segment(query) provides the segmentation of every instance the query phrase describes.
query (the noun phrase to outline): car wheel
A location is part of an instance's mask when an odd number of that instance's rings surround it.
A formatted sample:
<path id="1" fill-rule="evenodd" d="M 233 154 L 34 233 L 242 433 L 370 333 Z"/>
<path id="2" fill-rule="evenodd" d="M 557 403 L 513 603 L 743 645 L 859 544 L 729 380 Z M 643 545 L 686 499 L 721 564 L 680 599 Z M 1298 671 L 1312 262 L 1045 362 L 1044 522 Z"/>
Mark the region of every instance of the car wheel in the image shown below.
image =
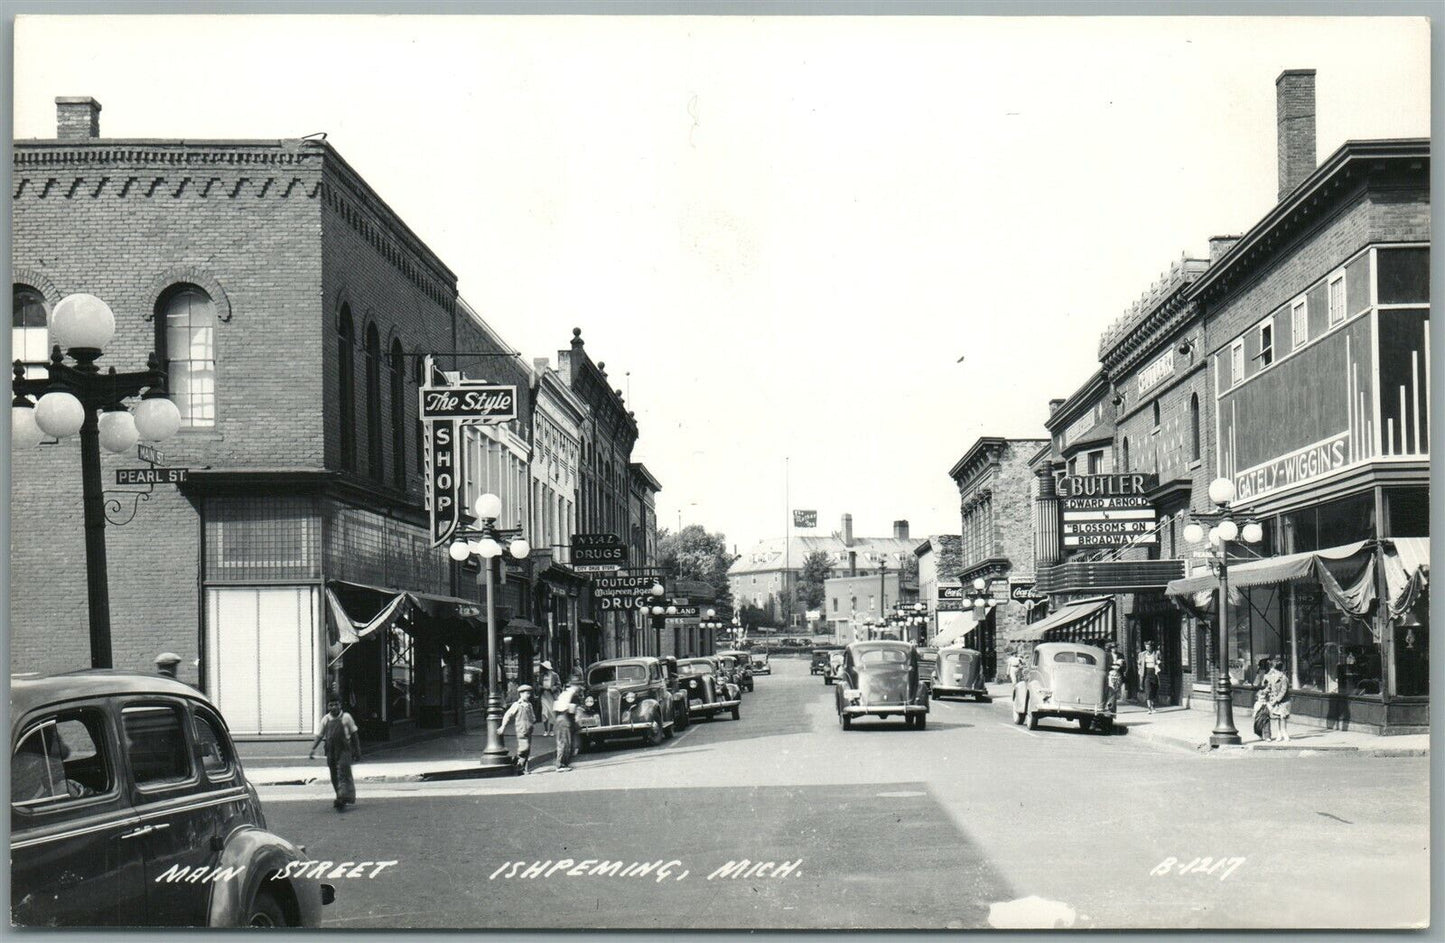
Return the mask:
<path id="1" fill-rule="evenodd" d="M 1106 736 L 1112 735 L 1114 730 L 1114 722 L 1112 718 L 1102 718 L 1097 723 L 1097 732 Z"/>
<path id="2" fill-rule="evenodd" d="M 919 730 L 924 730 L 927 726 L 927 714 L 919 714 L 915 716 L 915 728 Z"/>
<path id="3" fill-rule="evenodd" d="M 651 745 L 655 746 L 661 744 L 665 738 L 665 734 L 663 726 L 660 720 L 656 720 L 653 724 L 648 733 L 648 740 Z"/>
<path id="4" fill-rule="evenodd" d="M 1031 704 L 1026 704 L 1026 719 L 1028 730 L 1036 730 L 1038 727 L 1038 718 L 1036 713 Z"/>
<path id="5" fill-rule="evenodd" d="M 733 720 L 740 720 L 740 707 L 733 707 L 731 710 L 731 715 Z"/>
<path id="6" fill-rule="evenodd" d="M 251 906 L 245 925 L 249 927 L 285 927 L 287 924 L 284 911 L 273 893 L 266 891 L 258 893 Z"/>

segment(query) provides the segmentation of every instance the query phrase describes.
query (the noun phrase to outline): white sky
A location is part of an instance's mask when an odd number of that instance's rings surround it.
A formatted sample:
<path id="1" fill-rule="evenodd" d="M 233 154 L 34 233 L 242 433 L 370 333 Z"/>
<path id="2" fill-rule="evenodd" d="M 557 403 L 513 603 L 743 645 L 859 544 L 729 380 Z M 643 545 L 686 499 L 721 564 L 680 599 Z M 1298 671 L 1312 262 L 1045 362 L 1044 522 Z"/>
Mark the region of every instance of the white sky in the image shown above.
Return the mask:
<path id="1" fill-rule="evenodd" d="M 642 435 L 635 455 L 661 480 L 661 523 L 702 523 L 741 547 L 784 530 L 784 457 L 790 457 L 792 507 L 819 510 L 822 534 L 851 511 L 859 535 L 887 535 L 892 519 L 910 519 L 913 535 L 958 531 L 957 493 L 946 472 L 978 435 L 1041 436 L 1049 398 L 1067 396 L 1097 368 L 1097 337 L 1183 252 L 1205 256 L 1209 235 L 1244 232 L 1276 202 L 1275 77 L 1286 68 L 1317 68 L 1318 158 L 1349 138 L 1429 135 L 1429 25 L 1422 19 L 655 17 L 92 17 L 19 17 L 15 34 L 15 138 L 54 137 L 56 95 L 94 95 L 104 137 L 287 138 L 320 131 L 459 276 L 461 294 L 526 356 L 555 356 L 576 326 L 637 413 Z"/>

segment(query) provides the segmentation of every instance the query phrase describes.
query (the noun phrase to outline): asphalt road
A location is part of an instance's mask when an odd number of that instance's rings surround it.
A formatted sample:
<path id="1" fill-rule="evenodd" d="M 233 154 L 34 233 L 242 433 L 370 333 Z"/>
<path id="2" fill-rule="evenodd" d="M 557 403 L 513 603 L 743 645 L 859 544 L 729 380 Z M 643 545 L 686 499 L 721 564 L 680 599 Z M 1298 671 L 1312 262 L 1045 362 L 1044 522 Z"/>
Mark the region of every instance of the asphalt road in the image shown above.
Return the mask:
<path id="1" fill-rule="evenodd" d="M 1011 723 L 1006 704 L 935 702 L 926 731 L 907 730 L 900 721 L 859 722 L 847 733 L 838 726 L 831 693 L 800 659 L 779 658 L 744 699 L 741 720 L 702 721 L 661 747 L 625 746 L 583 755 L 572 774 L 546 772 L 509 780 L 360 786 L 360 803 L 343 815 L 331 810 L 326 786 L 264 788 L 268 824 L 322 861 L 397 861 L 374 877 L 338 880 L 338 900 L 326 910 L 326 926 L 501 928 L 976 928 L 1022 923 L 1084 927 L 1405 927 L 1425 922 L 1428 910 L 1428 759 L 1190 754 L 1052 723 L 1032 732 Z"/>

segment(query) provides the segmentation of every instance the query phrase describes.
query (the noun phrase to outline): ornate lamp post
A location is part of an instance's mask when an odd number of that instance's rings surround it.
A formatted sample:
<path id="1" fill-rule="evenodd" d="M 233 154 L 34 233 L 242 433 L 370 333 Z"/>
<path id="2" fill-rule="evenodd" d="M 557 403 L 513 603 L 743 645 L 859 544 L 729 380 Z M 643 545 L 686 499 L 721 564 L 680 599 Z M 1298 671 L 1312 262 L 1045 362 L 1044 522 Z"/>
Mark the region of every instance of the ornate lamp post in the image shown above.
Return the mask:
<path id="1" fill-rule="evenodd" d="M 35 447 L 46 434 L 61 439 L 78 434 L 80 443 L 91 657 L 92 668 L 112 668 L 103 488 L 101 480 L 100 447 L 112 453 L 126 452 L 141 439 L 160 442 L 176 434 L 182 422 L 179 410 L 166 394 L 167 374 L 153 351 L 149 356 L 146 370 L 126 373 L 102 372 L 96 362 L 115 333 L 115 316 L 107 304 L 98 297 L 82 293 L 65 296 L 54 308 L 49 326 L 55 343 L 45 377 L 26 377 L 26 365 L 17 359 L 14 366 L 12 413 L 12 445 L 17 448 Z M 140 395 L 141 399 L 132 411 L 127 409 L 123 400 Z M 67 353 L 74 365 L 65 363 Z"/>
<path id="2" fill-rule="evenodd" d="M 1211 748 L 1229 745 L 1239 745 L 1241 740 L 1233 720 L 1232 687 L 1228 669 L 1228 579 L 1229 545 L 1237 540 L 1252 544 L 1261 542 L 1263 534 L 1261 525 L 1255 520 L 1236 521 L 1230 507 L 1236 496 L 1235 486 L 1229 479 L 1221 477 L 1211 482 L 1208 491 L 1210 500 L 1220 509 L 1214 512 L 1199 512 L 1192 515 L 1194 520 L 1184 528 L 1184 538 L 1191 543 L 1203 543 L 1207 536 L 1211 567 L 1216 570 L 1219 582 L 1218 625 L 1214 695 L 1216 710 L 1216 722 L 1210 738 Z M 1203 524 L 1212 525 L 1206 535 Z"/>
<path id="3" fill-rule="evenodd" d="M 467 539 L 454 541 L 449 548 L 449 556 L 460 563 L 472 555 L 480 557 L 484 575 L 486 595 L 488 668 L 487 675 L 486 739 L 481 761 L 482 768 L 508 774 L 516 771 L 501 736 L 500 725 L 503 709 L 499 675 L 501 668 L 498 656 L 498 632 L 495 615 L 495 593 L 493 565 L 505 552 L 518 561 L 530 555 L 530 544 L 521 537 L 514 538 L 504 550 L 494 524 L 502 512 L 502 500 L 494 494 L 486 493 L 478 498 L 474 509 L 481 526 L 474 530 L 458 530 L 458 535 Z"/>

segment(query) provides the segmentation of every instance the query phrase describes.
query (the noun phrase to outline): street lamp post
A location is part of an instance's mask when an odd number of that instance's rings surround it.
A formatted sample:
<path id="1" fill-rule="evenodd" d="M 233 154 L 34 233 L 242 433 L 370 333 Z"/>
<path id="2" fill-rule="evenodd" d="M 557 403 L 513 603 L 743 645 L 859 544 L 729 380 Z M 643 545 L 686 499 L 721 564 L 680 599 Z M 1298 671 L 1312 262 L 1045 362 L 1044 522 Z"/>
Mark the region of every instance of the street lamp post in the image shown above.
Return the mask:
<path id="1" fill-rule="evenodd" d="M 650 604 L 642 610 L 651 616 L 651 623 L 655 636 L 655 650 L 658 656 L 662 656 L 662 635 L 665 623 L 663 616 L 665 611 L 662 602 L 666 591 L 661 581 L 657 581 L 650 587 L 648 595 L 650 599 Z M 678 653 L 674 652 L 674 657 Z"/>
<path id="2" fill-rule="evenodd" d="M 1192 514 L 1194 520 L 1184 528 L 1184 538 L 1191 543 L 1201 543 L 1208 539 L 1212 563 L 1217 571 L 1220 586 L 1218 604 L 1216 663 L 1216 678 L 1214 688 L 1216 723 L 1210 739 L 1211 748 L 1241 744 L 1241 739 L 1233 720 L 1232 685 L 1228 669 L 1228 580 L 1229 544 L 1239 539 L 1251 544 L 1261 542 L 1263 534 L 1261 525 L 1252 519 L 1238 524 L 1230 507 L 1236 496 L 1235 486 L 1229 479 L 1221 477 L 1211 482 L 1208 491 L 1211 502 L 1220 510 Z M 1213 525 L 1206 534 L 1202 524 Z"/>
<path id="3" fill-rule="evenodd" d="M 100 447 L 115 454 L 127 451 L 141 439 L 160 441 L 170 438 L 180 427 L 182 415 L 167 395 L 165 370 L 152 351 L 144 371 L 102 373 L 96 362 L 115 333 L 115 316 L 103 299 L 79 292 L 62 298 L 51 313 L 50 330 L 55 342 L 45 377 L 27 377 L 26 365 L 17 359 L 14 365 L 12 413 L 12 444 L 18 448 L 34 447 L 47 435 L 62 439 L 79 434 L 91 657 L 92 668 L 112 668 L 112 659 L 103 489 L 100 464 Z M 140 395 L 141 400 L 132 411 L 125 408 L 123 400 Z M 64 363 L 67 353 L 75 365 Z"/>
<path id="4" fill-rule="evenodd" d="M 494 560 L 499 565 L 504 552 L 516 559 L 525 559 L 530 553 L 529 543 L 520 536 L 512 540 L 505 550 L 498 539 L 495 523 L 502 513 L 501 498 L 486 492 L 477 499 L 475 509 L 480 525 L 476 530 L 457 530 L 458 536 L 472 539 L 456 540 L 449 546 L 449 556 L 458 563 L 473 555 L 480 557 L 484 576 L 486 595 L 488 671 L 487 676 L 486 739 L 480 764 L 482 768 L 505 774 L 516 772 L 501 735 L 500 722 L 504 712 L 500 684 L 499 640 L 495 614 Z"/>

